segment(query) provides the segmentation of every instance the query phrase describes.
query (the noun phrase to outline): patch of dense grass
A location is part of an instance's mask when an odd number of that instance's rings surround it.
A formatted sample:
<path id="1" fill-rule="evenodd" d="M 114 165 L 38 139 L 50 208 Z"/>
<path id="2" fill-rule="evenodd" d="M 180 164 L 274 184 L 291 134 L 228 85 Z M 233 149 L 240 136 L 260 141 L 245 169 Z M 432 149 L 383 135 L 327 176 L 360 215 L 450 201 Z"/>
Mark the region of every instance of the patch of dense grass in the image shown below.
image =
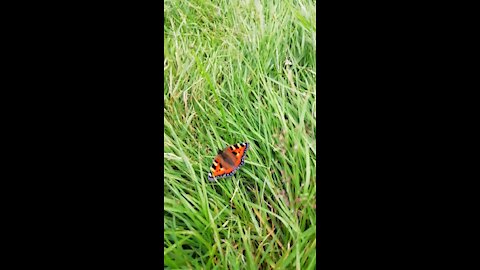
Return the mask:
<path id="1" fill-rule="evenodd" d="M 167 269 L 314 269 L 316 265 L 316 179 L 315 170 L 316 162 L 315 121 L 316 85 L 315 2 L 310 0 L 290 1 L 256 0 L 211 1 L 207 0 L 180 1 L 166 0 L 164 4 L 164 182 L 164 264 Z M 250 147 L 244 165 L 233 177 L 222 179 L 215 183 L 207 181 L 209 168 L 218 149 L 239 142 L 250 142 Z"/>

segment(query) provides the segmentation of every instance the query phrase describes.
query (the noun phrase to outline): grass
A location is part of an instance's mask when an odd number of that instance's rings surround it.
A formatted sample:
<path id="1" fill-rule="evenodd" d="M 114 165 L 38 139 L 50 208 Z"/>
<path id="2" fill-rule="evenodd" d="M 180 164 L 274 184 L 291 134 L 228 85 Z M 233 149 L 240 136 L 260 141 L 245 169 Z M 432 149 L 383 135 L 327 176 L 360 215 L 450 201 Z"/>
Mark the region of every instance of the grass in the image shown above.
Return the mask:
<path id="1" fill-rule="evenodd" d="M 226 1 L 194 0 L 190 1 L 166 0 L 164 4 L 164 227 L 164 264 L 167 269 L 316 269 L 316 150 L 315 133 L 316 75 L 315 0 L 288 1 L 258 0 Z M 233 177 L 221 179 L 214 183 L 208 181 L 207 174 L 218 149 L 240 142 L 249 142 L 250 146 L 244 165 Z"/>

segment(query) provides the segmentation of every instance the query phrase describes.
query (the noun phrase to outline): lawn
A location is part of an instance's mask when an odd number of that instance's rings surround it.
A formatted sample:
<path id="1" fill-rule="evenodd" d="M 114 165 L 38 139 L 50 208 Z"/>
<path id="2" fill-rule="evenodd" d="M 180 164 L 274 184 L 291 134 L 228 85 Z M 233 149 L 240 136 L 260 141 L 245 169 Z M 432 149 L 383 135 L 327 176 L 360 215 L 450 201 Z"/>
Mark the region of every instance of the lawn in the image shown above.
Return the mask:
<path id="1" fill-rule="evenodd" d="M 316 50 L 315 1 L 307 0 L 292 1 L 256 0 L 211 1 L 207 0 L 180 1 L 166 0 L 164 6 L 164 262 L 165 269 L 314 269 L 316 264 Z M 211 182 L 206 178 L 218 150 L 230 145 L 248 141 L 249 148 L 244 164 L 234 176 Z"/>

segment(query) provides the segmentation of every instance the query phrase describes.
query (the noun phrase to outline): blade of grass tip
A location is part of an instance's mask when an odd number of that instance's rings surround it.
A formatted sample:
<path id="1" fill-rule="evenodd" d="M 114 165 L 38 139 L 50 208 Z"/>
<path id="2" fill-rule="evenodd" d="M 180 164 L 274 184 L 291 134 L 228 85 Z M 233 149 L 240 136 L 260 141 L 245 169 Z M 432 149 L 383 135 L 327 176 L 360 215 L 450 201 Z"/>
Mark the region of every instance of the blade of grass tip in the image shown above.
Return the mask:
<path id="1" fill-rule="evenodd" d="M 245 203 L 251 207 L 254 208 L 256 208 L 276 217 L 279 221 L 283 223 L 290 234 L 290 235 L 294 236 L 291 226 L 284 218 L 277 214 L 271 211 L 250 202 L 246 201 Z"/>
<path id="2" fill-rule="evenodd" d="M 171 246 L 165 250 L 164 251 L 164 256 L 166 255 L 178 246 L 181 246 L 182 243 L 186 241 L 190 238 L 191 238 L 190 234 L 189 236 L 187 236 L 179 241 L 176 242 Z"/>
<path id="3" fill-rule="evenodd" d="M 209 75 L 206 71 L 203 64 L 195 53 L 193 53 L 195 60 L 195 61 L 198 66 L 200 70 L 200 73 L 205 80 L 206 80 L 209 87 L 213 94 L 214 94 L 215 98 L 218 108 L 220 108 L 224 122 L 223 120 L 223 123 L 226 123 L 225 113 L 224 108 L 221 103 L 218 95 L 214 85 Z"/>
<path id="4" fill-rule="evenodd" d="M 309 100 L 310 98 L 310 94 L 307 93 L 306 97 L 303 99 L 302 97 L 303 102 L 303 106 L 301 112 L 300 111 L 299 122 L 300 126 L 302 131 L 305 131 L 305 125 L 304 120 L 305 122 L 305 116 L 310 104 Z"/>
<path id="5" fill-rule="evenodd" d="M 186 207 L 190 211 L 186 211 L 183 213 L 186 213 L 188 217 L 192 219 L 193 221 L 197 220 L 202 224 L 208 224 L 206 220 L 200 215 L 198 215 L 196 209 L 195 211 L 194 204 L 195 204 L 192 200 L 189 195 L 185 194 L 181 194 L 180 191 L 175 188 L 169 183 L 167 181 L 167 185 L 169 185 L 172 191 L 180 201 L 182 206 Z"/>
<path id="6" fill-rule="evenodd" d="M 252 209 L 247 207 L 248 208 L 246 208 L 251 221 L 249 222 L 253 223 L 255 229 L 258 235 L 261 235 L 261 230 L 257 220 L 255 217 L 254 213 L 251 211 L 256 209 L 252 208 Z M 240 195 L 241 200 L 245 202 L 249 200 L 245 195 L 245 192 L 239 192 L 239 197 Z"/>
<path id="7" fill-rule="evenodd" d="M 212 131 L 215 138 L 213 142 L 211 139 L 211 143 L 212 147 L 217 147 L 213 149 L 212 149 L 214 156 L 216 153 L 216 148 L 220 148 L 220 146 L 216 143 L 214 142 L 218 142 L 222 141 L 217 132 L 216 128 L 213 127 L 211 123 L 209 123 L 210 129 Z"/>
<path id="8" fill-rule="evenodd" d="M 289 249 L 287 253 L 282 257 L 281 262 L 283 266 L 282 269 L 292 269 L 292 267 L 290 265 L 294 259 L 295 260 L 298 256 L 295 250 Z M 296 245 L 295 241 L 294 240 L 294 244 L 295 246 Z M 296 249 L 296 247 L 294 246 L 293 249 Z M 294 237 L 293 237 L 293 239 L 298 239 Z M 296 263 L 295 261 L 295 265 L 296 267 Z M 297 269 L 300 269 L 298 268 L 294 267 Z"/>
<path id="9" fill-rule="evenodd" d="M 222 258 L 224 257 L 223 251 L 221 246 L 219 234 L 218 229 L 212 216 L 210 211 L 208 211 L 208 214 L 210 221 L 211 228 L 213 232 L 214 236 L 214 240 L 216 244 L 218 251 Z"/>
<path id="10" fill-rule="evenodd" d="M 312 244 L 311 245 L 304 248 L 304 255 L 301 257 L 303 258 L 301 264 L 303 264 L 304 265 L 308 260 L 310 256 L 311 258 L 311 253 L 316 251 L 315 250 L 316 242 L 316 238 L 313 238 Z"/>
<path id="11" fill-rule="evenodd" d="M 285 222 L 287 221 L 283 221 L 285 225 L 289 226 L 287 228 L 291 228 L 290 224 L 294 222 L 295 219 L 292 216 L 291 209 L 287 207 L 287 206 L 279 196 L 277 193 L 276 189 L 273 187 L 276 186 L 272 183 L 272 179 L 270 174 L 267 178 L 266 176 L 265 183 L 266 181 L 268 186 L 270 190 L 270 191 L 273 195 L 275 201 L 278 202 L 283 202 L 277 204 L 279 213 L 282 213 L 285 217 L 290 223 Z M 272 212 L 274 215 L 278 216 L 278 215 Z M 289 190 L 287 185 L 287 191 Z"/>
<path id="12" fill-rule="evenodd" d="M 244 243 L 244 246 L 247 259 L 247 263 L 248 269 L 254 270 L 258 269 L 256 266 L 252 255 L 250 246 L 252 241 L 251 240 L 249 237 L 250 235 L 248 227 L 244 232 L 244 230 L 239 224 L 239 231 L 241 234 L 242 239 Z"/>
<path id="13" fill-rule="evenodd" d="M 305 151 L 306 169 L 305 184 L 303 188 L 303 192 L 308 194 L 308 190 L 310 182 L 310 176 L 311 172 L 310 167 L 310 150 L 308 146 L 308 143 L 305 143 Z"/>
<path id="14" fill-rule="evenodd" d="M 270 88 L 265 92 L 267 92 L 268 98 L 273 104 L 274 105 L 275 105 L 278 118 L 281 122 L 283 126 L 284 130 L 288 130 L 288 126 L 285 119 L 285 113 L 279 102 L 276 97 L 276 96 L 271 88 Z"/>
<path id="15" fill-rule="evenodd" d="M 257 216 L 261 223 L 262 227 L 266 227 L 266 229 L 268 233 L 265 237 L 265 238 L 262 242 L 266 241 L 270 236 L 273 240 L 277 240 L 276 241 L 279 246 L 283 246 L 276 235 L 275 236 L 274 229 L 269 226 L 267 222 L 263 221 L 263 219 L 260 213 L 254 208 L 252 208 Z M 259 244 L 259 249 L 261 248 Z M 258 234 L 261 235 L 261 233 Z"/>
<path id="16" fill-rule="evenodd" d="M 193 168 L 192 164 L 191 164 L 190 160 L 181 147 L 179 147 L 178 150 L 180 153 L 181 158 L 182 156 L 183 161 L 187 168 L 189 172 L 189 176 L 191 177 L 193 181 L 198 182 L 198 179 L 194 169 Z"/>
<path id="17" fill-rule="evenodd" d="M 180 267 L 175 261 L 168 257 L 164 256 L 164 265 L 169 267 L 173 269 L 179 269 Z"/>
<path id="18" fill-rule="evenodd" d="M 210 209 L 209 205 L 207 192 L 205 179 L 204 179 L 203 175 L 203 171 L 202 169 L 200 173 L 202 177 L 202 179 L 200 179 L 199 183 L 201 198 L 201 202 L 203 211 L 209 211 Z M 198 153 L 198 163 L 201 168 L 202 163 L 201 160 L 202 160 L 201 156 L 202 150 L 200 146 L 201 145 L 199 145 L 197 153 Z"/>
<path id="19" fill-rule="evenodd" d="M 306 268 L 307 270 L 316 269 L 316 252 L 313 252 L 313 256 L 311 257 L 313 257 L 310 261 L 309 265 Z"/>
<path id="20" fill-rule="evenodd" d="M 296 270 L 300 270 L 300 243 L 298 243 L 294 246 L 296 246 Z M 297 239 L 301 239 L 301 235 L 299 232 L 298 235 Z"/>

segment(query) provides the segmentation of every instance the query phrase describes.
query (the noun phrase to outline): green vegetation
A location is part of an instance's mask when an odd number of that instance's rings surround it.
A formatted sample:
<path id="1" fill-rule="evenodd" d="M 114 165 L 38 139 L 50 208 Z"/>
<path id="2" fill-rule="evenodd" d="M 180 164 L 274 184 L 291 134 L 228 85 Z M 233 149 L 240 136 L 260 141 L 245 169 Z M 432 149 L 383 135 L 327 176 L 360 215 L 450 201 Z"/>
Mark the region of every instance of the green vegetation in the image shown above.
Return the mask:
<path id="1" fill-rule="evenodd" d="M 207 0 L 177 1 L 165 0 L 164 5 L 164 207 L 164 266 L 168 269 L 314 269 L 316 265 L 316 143 L 315 139 L 316 131 L 316 64 L 315 1 L 309 0 L 290 1 L 258 0 L 213 1 Z M 209 183 L 207 175 L 217 150 L 239 142 L 251 143 L 244 166 L 232 177 Z"/>

